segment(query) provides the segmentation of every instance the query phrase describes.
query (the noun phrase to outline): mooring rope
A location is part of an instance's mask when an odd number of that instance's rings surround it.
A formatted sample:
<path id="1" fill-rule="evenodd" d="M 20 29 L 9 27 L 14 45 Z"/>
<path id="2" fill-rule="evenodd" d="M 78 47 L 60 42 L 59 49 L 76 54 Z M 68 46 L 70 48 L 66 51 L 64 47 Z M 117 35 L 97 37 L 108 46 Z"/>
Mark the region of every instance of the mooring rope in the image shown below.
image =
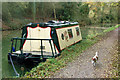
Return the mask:
<path id="1" fill-rule="evenodd" d="M 19 74 L 16 70 L 11 57 L 11 54 L 9 53 L 10 60 L 13 67 L 15 73 L 18 78 L 19 76 Z"/>

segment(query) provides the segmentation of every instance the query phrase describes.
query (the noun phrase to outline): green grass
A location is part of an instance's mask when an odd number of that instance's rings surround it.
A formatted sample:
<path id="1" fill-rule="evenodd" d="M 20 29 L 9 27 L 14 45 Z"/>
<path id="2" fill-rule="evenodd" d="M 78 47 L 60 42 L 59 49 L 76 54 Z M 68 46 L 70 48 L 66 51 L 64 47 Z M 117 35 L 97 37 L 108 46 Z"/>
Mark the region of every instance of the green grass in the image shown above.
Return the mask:
<path id="1" fill-rule="evenodd" d="M 94 37 L 103 32 L 104 29 L 91 28 L 86 28 L 82 27 L 81 30 L 81 34 L 83 39 L 93 38 Z"/>
<path id="2" fill-rule="evenodd" d="M 105 32 L 109 32 L 119 27 L 120 27 L 120 25 L 116 25 L 116 26 L 111 27 L 103 31 Z"/>
<path id="3" fill-rule="evenodd" d="M 119 27 L 120 27 L 120 25 L 115 25 L 117 26 L 113 26 L 107 29 L 103 30 L 103 33 L 102 31 L 100 32 L 95 32 L 92 34 L 88 34 L 87 37 L 88 39 L 92 39 L 99 35 L 103 35 L 103 34 L 111 31 Z"/>
<path id="4" fill-rule="evenodd" d="M 84 36 L 84 38 L 87 38 L 82 41 L 76 44 L 69 47 L 68 47 L 62 51 L 61 55 L 56 58 L 49 59 L 45 62 L 39 63 L 39 64 L 38 66 L 33 68 L 30 72 L 26 72 L 26 75 L 25 73 L 24 78 L 44 78 L 49 76 L 53 74 L 55 73 L 53 72 L 55 72 L 61 68 L 64 68 L 62 67 L 66 66 L 66 64 L 72 61 L 84 51 L 94 44 L 95 43 L 100 39 L 100 37 L 96 37 L 96 36 L 101 35 L 103 36 L 103 32 L 105 33 L 110 31 L 114 29 L 118 27 L 118 26 L 119 25 L 115 26 L 115 28 L 112 27 L 112 29 L 110 28 L 106 30 L 107 31 L 102 31 L 98 33 L 96 31 L 96 34 L 92 33 L 94 34 L 87 33 L 91 35 L 88 36 L 87 34 L 83 34 L 87 36 Z M 84 30 L 83 32 L 85 33 Z"/>

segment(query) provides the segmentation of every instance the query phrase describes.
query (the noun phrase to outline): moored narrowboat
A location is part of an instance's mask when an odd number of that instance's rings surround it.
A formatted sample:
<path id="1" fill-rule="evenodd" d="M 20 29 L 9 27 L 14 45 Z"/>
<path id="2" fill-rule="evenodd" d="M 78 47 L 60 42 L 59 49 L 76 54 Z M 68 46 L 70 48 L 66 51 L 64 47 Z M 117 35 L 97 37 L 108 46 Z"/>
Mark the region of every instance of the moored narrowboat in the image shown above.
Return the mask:
<path id="1" fill-rule="evenodd" d="M 49 21 L 46 23 L 32 23 L 28 24 L 22 28 L 22 37 L 20 38 L 13 38 L 11 39 L 12 43 L 11 47 L 11 51 L 8 55 L 8 60 L 10 60 L 10 56 L 9 58 L 10 55 L 12 59 L 16 61 L 20 60 L 24 60 L 31 59 L 34 61 L 35 60 L 43 59 L 55 57 L 59 55 L 60 55 L 61 51 L 67 47 L 76 43 L 82 40 L 82 38 L 80 28 L 78 24 L 78 22 L 61 21 L 57 21 L 51 20 L 53 21 Z M 17 44 L 19 40 L 20 42 L 19 50 L 17 50 Z"/>

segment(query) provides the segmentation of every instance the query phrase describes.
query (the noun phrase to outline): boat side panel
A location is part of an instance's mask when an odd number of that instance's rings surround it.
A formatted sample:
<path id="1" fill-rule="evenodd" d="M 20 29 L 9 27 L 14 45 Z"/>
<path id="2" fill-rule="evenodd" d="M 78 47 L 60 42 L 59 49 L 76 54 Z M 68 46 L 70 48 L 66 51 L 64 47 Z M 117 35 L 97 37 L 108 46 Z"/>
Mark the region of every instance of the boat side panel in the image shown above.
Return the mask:
<path id="1" fill-rule="evenodd" d="M 79 25 L 75 25 L 77 26 L 73 26 L 64 28 L 57 28 L 56 30 L 58 38 L 58 39 L 60 46 L 61 51 L 62 50 L 67 47 L 80 41 L 81 40 L 82 40 L 81 34 L 80 30 Z M 72 36 L 74 36 L 70 38 L 68 31 L 70 28 L 72 31 Z M 80 34 L 81 35 L 77 35 L 76 29 L 78 26 Z"/>

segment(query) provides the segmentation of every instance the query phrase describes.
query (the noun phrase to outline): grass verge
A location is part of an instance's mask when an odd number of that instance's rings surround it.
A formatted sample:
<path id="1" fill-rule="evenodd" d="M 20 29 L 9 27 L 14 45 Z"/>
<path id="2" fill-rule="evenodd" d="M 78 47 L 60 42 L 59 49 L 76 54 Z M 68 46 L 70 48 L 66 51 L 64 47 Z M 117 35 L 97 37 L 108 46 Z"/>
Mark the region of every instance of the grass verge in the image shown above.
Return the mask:
<path id="1" fill-rule="evenodd" d="M 116 25 L 116 26 L 111 27 L 103 31 L 104 32 L 108 32 L 113 30 L 119 27 L 120 27 L 120 25 Z"/>
<path id="2" fill-rule="evenodd" d="M 117 25 L 117 26 L 109 28 L 109 29 L 103 31 L 104 33 L 101 33 L 93 35 L 94 34 L 89 35 L 89 37 L 87 39 L 83 40 L 80 42 L 76 44 L 69 47 L 68 47 L 62 51 L 61 55 L 56 58 L 49 59 L 48 58 L 46 62 L 38 63 L 40 64 L 36 67 L 32 68 L 33 69 L 29 72 L 26 72 L 26 75 L 25 73 L 24 78 L 46 78 L 53 74 L 55 73 L 53 72 L 55 72 L 61 68 L 64 68 L 62 67 L 66 66 L 67 63 L 72 61 L 84 51 L 87 49 L 99 40 L 100 40 L 100 37 L 96 37 L 100 35 L 102 36 L 107 32 L 108 32 L 115 29 L 116 28 L 120 26 L 120 25 Z"/>

